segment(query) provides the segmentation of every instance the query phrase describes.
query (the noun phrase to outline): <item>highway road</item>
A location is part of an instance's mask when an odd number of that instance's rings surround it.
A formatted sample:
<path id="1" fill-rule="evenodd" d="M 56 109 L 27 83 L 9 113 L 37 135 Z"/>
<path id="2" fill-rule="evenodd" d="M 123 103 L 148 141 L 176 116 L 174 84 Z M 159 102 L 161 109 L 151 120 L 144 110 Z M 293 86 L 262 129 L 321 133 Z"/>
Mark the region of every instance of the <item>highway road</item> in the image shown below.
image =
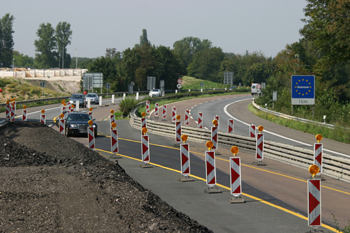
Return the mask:
<path id="1" fill-rule="evenodd" d="M 238 205 L 231 205 L 227 202 L 230 196 L 227 190 L 229 182 L 228 167 L 229 148 L 220 148 L 222 155 L 217 157 L 218 172 L 217 177 L 223 194 L 204 194 L 205 183 L 202 181 L 205 177 L 203 153 L 206 149 L 204 145 L 190 142 L 191 148 L 191 157 L 192 175 L 197 177 L 197 182 L 185 183 L 178 182 L 180 165 L 178 148 L 173 148 L 173 139 L 166 138 L 151 134 L 151 160 L 154 164 L 154 168 L 147 170 L 139 168 L 140 148 L 140 131 L 131 128 L 127 121 L 117 121 L 120 138 L 120 154 L 124 156 L 119 162 L 129 175 L 154 192 L 177 209 L 187 214 L 216 232 L 304 232 L 310 229 L 305 221 L 306 211 L 306 180 L 309 174 L 304 170 L 279 163 L 277 161 L 267 160 L 268 166 L 262 169 L 248 165 L 255 159 L 253 155 L 239 152 L 242 159 L 243 192 L 246 203 Z M 323 210 L 323 221 L 327 224 L 323 230 L 327 231 L 332 230 L 333 221 L 331 213 L 335 214 L 342 226 L 349 220 L 349 211 L 343 203 L 348 203 L 350 196 L 350 185 L 333 179 L 327 179 L 322 188 Z M 185 101 L 178 104 L 180 113 L 182 108 L 193 108 L 191 112 L 192 116 L 196 116 L 196 111 L 202 111 L 205 116 L 205 126 L 210 127 L 214 115 L 219 113 L 220 117 L 220 130 L 225 131 L 228 118 L 220 114 L 229 103 L 243 103 L 250 96 L 240 96 L 230 98 L 220 97 L 208 102 L 203 101 L 210 98 Z M 94 108 L 94 116 L 98 121 L 100 134 L 109 135 L 109 121 L 102 121 L 103 116 L 107 117 L 111 107 Z M 110 138 L 101 136 L 96 139 L 97 151 L 109 158 L 114 159 L 110 152 Z M 48 124 L 53 123 L 52 119 L 59 114 L 59 105 L 46 108 Z M 242 123 L 241 127 L 236 121 L 235 128 L 235 133 L 247 135 L 248 127 Z M 31 108 L 29 118 L 38 121 L 41 107 Z M 73 137 L 75 139 L 87 145 L 87 139 L 83 137 Z M 3 117 L 0 113 L 0 122 Z M 227 112 L 231 111 L 229 105 Z"/>

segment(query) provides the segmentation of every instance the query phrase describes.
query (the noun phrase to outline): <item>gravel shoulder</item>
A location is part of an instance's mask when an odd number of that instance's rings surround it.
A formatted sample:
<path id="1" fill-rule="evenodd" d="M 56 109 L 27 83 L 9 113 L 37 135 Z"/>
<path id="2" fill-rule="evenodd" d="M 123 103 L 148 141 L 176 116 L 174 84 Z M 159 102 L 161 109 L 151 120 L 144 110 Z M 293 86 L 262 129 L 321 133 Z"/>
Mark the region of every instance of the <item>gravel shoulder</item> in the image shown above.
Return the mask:
<path id="1" fill-rule="evenodd" d="M 50 128 L 37 122 L 12 122 L 0 128 L 0 232 L 157 232 L 211 232 L 210 230 L 191 219 L 186 215 L 179 212 L 127 175 L 119 165 L 109 161 L 77 141 L 69 139 Z"/>

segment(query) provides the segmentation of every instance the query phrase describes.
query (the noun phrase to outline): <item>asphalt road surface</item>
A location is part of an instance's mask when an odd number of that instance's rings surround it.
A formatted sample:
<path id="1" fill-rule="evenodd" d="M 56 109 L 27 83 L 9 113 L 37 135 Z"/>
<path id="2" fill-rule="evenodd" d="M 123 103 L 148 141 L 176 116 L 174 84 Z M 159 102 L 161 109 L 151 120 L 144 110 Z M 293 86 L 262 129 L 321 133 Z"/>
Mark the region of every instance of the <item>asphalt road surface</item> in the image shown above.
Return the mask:
<path id="1" fill-rule="evenodd" d="M 127 121 L 117 121 L 120 153 L 124 158 L 118 161 L 129 175 L 173 206 L 216 232 L 304 232 L 310 229 L 307 225 L 306 180 L 309 176 L 307 171 L 267 159 L 268 166 L 262 169 L 248 165 L 255 159 L 253 155 L 240 152 L 239 155 L 242 159 L 242 178 L 243 196 L 247 203 L 242 204 L 229 204 L 230 195 L 227 189 L 229 185 L 228 166 L 228 159 L 231 155 L 228 148 L 220 147 L 221 156 L 217 156 L 217 175 L 219 187 L 223 192 L 219 194 L 206 194 L 202 191 L 206 188 L 205 182 L 204 157 L 205 145 L 190 142 L 191 156 L 191 174 L 196 178 L 194 182 L 183 183 L 178 181 L 180 168 L 179 149 L 172 147 L 174 139 L 150 134 L 150 143 L 151 161 L 155 167 L 148 169 L 140 169 L 140 131 L 131 128 Z M 330 231 L 334 225 L 331 213 L 334 213 L 341 227 L 350 219 L 349 209 L 343 204 L 348 202 L 350 197 L 350 185 L 330 178 L 322 184 L 322 217 L 325 224 L 323 231 Z M 213 102 L 209 98 L 184 101 L 177 105 L 180 113 L 185 108 L 193 108 L 191 112 L 192 116 L 196 116 L 195 111 L 202 111 L 205 116 L 205 126 L 210 127 L 213 116 L 220 112 L 221 107 L 233 102 L 249 98 L 249 96 L 243 96 L 233 97 L 223 97 L 215 97 Z M 94 108 L 94 116 L 97 120 L 100 134 L 109 135 L 109 122 L 102 120 L 108 116 L 110 107 Z M 115 156 L 110 153 L 110 138 L 101 136 L 96 139 L 96 146 L 103 155 L 111 159 Z M 52 119 L 58 115 L 59 106 L 46 107 L 48 124 L 53 123 Z M 235 124 L 235 133 L 247 134 L 247 126 Z M 32 120 L 38 120 L 41 107 L 30 109 Z M 220 131 L 225 131 L 225 125 L 228 118 L 220 114 Z M 72 138 L 86 144 L 88 143 L 86 137 L 74 137 Z M 195 126 L 196 118 L 191 120 L 190 125 Z M 170 123 L 170 113 L 168 113 L 168 123 Z M 0 122 L 4 116 L 0 114 Z M 214 105 L 204 107 L 209 103 Z M 204 108 L 196 110 L 200 107 Z"/>

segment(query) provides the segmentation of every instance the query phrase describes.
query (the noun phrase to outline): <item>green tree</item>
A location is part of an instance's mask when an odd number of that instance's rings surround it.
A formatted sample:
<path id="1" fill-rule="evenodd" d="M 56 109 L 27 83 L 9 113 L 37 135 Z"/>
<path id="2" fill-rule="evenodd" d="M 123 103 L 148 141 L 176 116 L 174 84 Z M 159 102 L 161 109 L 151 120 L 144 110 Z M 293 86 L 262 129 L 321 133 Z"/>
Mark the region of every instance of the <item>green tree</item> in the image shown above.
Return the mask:
<path id="1" fill-rule="evenodd" d="M 220 68 L 221 62 L 223 61 L 224 57 L 224 53 L 223 53 L 221 48 L 215 47 L 211 47 L 213 48 L 206 49 L 195 54 L 193 60 L 190 64 L 187 69 L 188 75 L 191 76 L 202 79 L 217 82 L 223 82 L 223 77 L 218 77 L 218 75 Z"/>
<path id="2" fill-rule="evenodd" d="M 142 30 L 142 35 L 140 37 L 140 47 L 141 47 L 145 44 L 147 43 L 150 44 L 149 39 L 148 41 L 147 30 L 145 29 Z"/>
<path id="3" fill-rule="evenodd" d="M 322 60 L 327 63 L 332 64 L 340 62 L 348 62 L 350 59 L 350 19 L 349 15 L 350 9 L 350 2 L 346 0 L 307 0 L 308 3 L 304 10 L 306 18 L 302 20 L 306 25 L 299 32 L 308 40 L 312 41 L 318 49 L 318 51 L 324 53 Z"/>
<path id="4" fill-rule="evenodd" d="M 12 28 L 13 26 L 14 17 L 8 13 L 0 19 L 0 64 L 1 62 L 3 67 L 11 67 L 12 62 L 13 58 L 13 45 L 14 47 L 13 34 L 14 32 Z"/>
<path id="5" fill-rule="evenodd" d="M 55 36 L 54 37 L 55 32 L 50 23 L 45 23 L 47 24 L 42 23 L 39 27 L 39 28 L 36 34 L 39 38 L 40 39 L 34 41 L 34 44 L 36 48 L 35 65 L 38 68 L 45 68 L 56 67 L 57 65 L 57 61 L 56 59 L 57 55 L 56 51 L 57 47 Z"/>
<path id="6" fill-rule="evenodd" d="M 56 27 L 55 33 L 55 37 L 57 45 L 57 51 L 59 56 L 58 58 L 59 62 L 61 65 L 60 67 L 64 68 L 68 68 L 71 64 L 70 59 L 71 59 L 69 54 L 67 54 L 67 50 L 66 50 L 68 43 L 70 46 L 71 42 L 72 31 L 70 28 L 70 24 L 66 22 L 59 22 Z"/>
<path id="7" fill-rule="evenodd" d="M 183 65 L 182 70 L 183 68 L 182 73 L 185 74 L 187 73 L 187 69 L 189 65 L 193 60 L 193 56 L 197 53 L 204 50 L 211 48 L 212 44 L 209 40 L 205 39 L 202 42 L 199 38 L 195 37 L 187 37 L 175 42 L 173 45 L 173 50 L 176 55 L 181 59 Z"/>
<path id="8" fill-rule="evenodd" d="M 103 81 L 104 83 L 109 82 L 116 82 L 116 65 L 112 60 L 111 58 L 102 57 L 98 57 L 100 58 L 97 58 L 90 64 L 88 68 L 89 72 L 94 73 L 103 73 Z"/>
<path id="9" fill-rule="evenodd" d="M 28 56 L 18 52 L 19 51 L 13 51 L 13 57 L 15 60 L 15 65 L 18 67 L 34 67 L 34 58 Z"/>

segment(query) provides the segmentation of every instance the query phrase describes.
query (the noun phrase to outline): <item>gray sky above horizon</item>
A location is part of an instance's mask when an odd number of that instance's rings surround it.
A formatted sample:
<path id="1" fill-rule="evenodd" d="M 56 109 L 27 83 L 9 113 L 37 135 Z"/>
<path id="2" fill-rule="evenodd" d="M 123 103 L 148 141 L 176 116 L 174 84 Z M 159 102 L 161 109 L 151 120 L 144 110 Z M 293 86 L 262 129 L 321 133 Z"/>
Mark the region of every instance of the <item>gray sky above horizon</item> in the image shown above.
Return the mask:
<path id="1" fill-rule="evenodd" d="M 175 41 L 191 36 L 210 40 L 213 46 L 220 47 L 226 52 L 244 54 L 246 50 L 250 52 L 261 52 L 266 56 L 276 56 L 278 52 L 284 49 L 286 45 L 296 42 L 301 38 L 299 31 L 304 25 L 301 21 L 304 16 L 303 9 L 307 4 L 306 0 L 191 0 L 101 0 L 97 1 L 89 0 L 0 0 L 0 18 L 9 13 L 15 17 L 13 28 L 15 32 L 13 35 L 15 44 L 13 49 L 34 58 L 35 54 L 34 40 L 38 39 L 36 33 L 41 23 L 51 23 L 54 29 L 58 22 L 66 21 L 71 24 L 72 35 L 71 44 L 67 46 L 68 53 L 74 58 L 76 48 L 80 57 L 95 57 L 104 56 L 106 48 L 115 48 L 120 52 L 139 43 L 142 29 L 147 29 L 148 38 L 152 45 L 157 46 L 161 45 L 172 48 Z"/>

